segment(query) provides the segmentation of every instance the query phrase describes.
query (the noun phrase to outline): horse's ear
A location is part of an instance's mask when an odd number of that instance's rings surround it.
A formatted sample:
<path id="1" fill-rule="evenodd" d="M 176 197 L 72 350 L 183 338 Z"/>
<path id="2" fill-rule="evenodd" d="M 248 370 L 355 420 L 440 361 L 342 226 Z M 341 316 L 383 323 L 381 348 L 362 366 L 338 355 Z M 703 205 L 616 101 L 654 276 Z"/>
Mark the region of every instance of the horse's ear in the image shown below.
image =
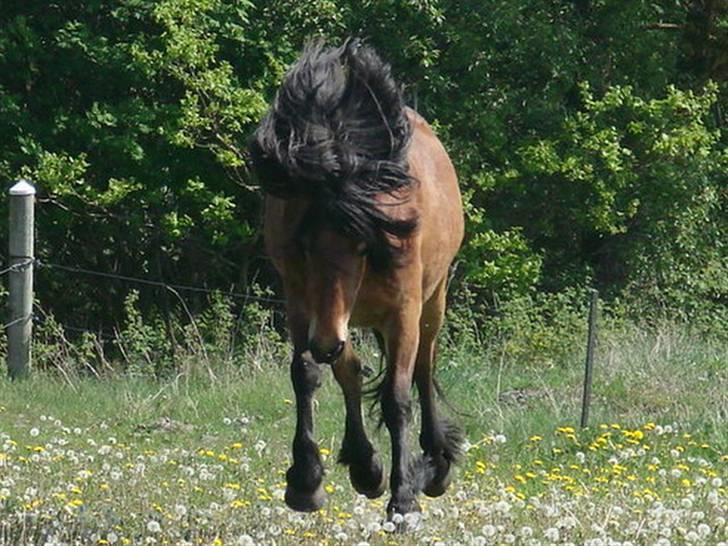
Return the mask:
<path id="1" fill-rule="evenodd" d="M 290 197 L 293 189 L 290 183 L 288 175 L 276 157 L 269 154 L 262 148 L 258 140 L 258 135 L 254 134 L 248 142 L 248 150 L 253 173 L 256 178 L 259 185 L 264 192 L 283 198 Z"/>

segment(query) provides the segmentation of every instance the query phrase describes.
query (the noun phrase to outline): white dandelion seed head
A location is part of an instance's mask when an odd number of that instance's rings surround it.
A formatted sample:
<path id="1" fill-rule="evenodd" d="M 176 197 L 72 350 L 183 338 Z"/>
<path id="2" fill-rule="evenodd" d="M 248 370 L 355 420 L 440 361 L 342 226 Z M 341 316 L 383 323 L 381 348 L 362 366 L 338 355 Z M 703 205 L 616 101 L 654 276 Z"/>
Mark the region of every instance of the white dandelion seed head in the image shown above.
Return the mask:
<path id="1" fill-rule="evenodd" d="M 520 530 L 520 536 L 524 538 L 529 538 L 533 536 L 533 530 L 531 527 L 527 526 L 523 526 Z"/>
<path id="2" fill-rule="evenodd" d="M 711 530 L 710 526 L 704 523 L 700 523 L 697 528 L 697 532 L 700 537 L 704 539 L 708 537 L 711 533 Z"/>
<path id="3" fill-rule="evenodd" d="M 481 528 L 481 532 L 483 536 L 487 538 L 491 538 L 497 534 L 497 530 L 496 527 L 490 524 L 486 524 Z"/>

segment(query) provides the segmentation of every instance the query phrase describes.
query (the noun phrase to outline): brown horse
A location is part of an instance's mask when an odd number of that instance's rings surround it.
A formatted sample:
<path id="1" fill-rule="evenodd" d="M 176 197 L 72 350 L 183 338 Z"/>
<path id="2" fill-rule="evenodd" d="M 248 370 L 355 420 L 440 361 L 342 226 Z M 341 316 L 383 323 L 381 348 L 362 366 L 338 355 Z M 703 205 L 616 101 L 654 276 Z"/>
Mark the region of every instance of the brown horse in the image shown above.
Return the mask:
<path id="1" fill-rule="evenodd" d="M 293 446 L 293 463 L 287 473 L 286 503 L 301 512 L 320 509 L 326 497 L 321 482 L 324 472 L 313 430 L 313 393 L 320 384 L 321 363 L 329 363 L 346 399 L 346 422 L 339 462 L 349 466 L 351 482 L 357 491 L 373 498 L 383 494 L 386 482 L 381 460 L 366 434 L 361 410 L 364 368 L 353 350 L 348 331 L 349 326 L 373 328 L 387 358 L 382 383 L 375 389 L 381 405 L 382 419 L 391 436 L 392 467 L 390 481 L 392 497 L 387 509 L 389 517 L 418 510 L 417 492 L 438 497 L 449 486 L 451 466 L 460 452 L 461 432 L 437 412 L 433 374 L 436 338 L 444 319 L 448 270 L 463 238 L 463 212 L 455 171 L 445 150 L 425 120 L 405 104 L 389 70 L 372 49 L 352 39 L 339 48 L 310 44 L 289 72 L 251 142 L 251 157 L 265 195 L 265 245 L 283 281 L 293 352 L 291 374 L 297 407 L 297 421 Z M 413 381 L 419 391 L 422 427 L 419 438 L 423 456 L 413 457 L 406 441 Z"/>

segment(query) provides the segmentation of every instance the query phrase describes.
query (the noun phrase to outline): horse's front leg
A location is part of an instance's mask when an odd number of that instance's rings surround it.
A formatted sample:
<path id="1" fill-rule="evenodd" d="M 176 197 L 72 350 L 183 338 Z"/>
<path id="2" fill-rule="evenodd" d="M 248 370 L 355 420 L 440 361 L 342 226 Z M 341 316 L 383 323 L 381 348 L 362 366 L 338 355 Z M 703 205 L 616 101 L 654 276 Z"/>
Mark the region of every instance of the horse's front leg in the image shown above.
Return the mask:
<path id="1" fill-rule="evenodd" d="M 393 322 L 386 335 L 388 363 L 387 373 L 382 388 L 381 397 L 382 415 L 391 437 L 392 468 L 390 478 L 392 497 L 386 509 L 390 520 L 394 514 L 405 514 L 419 511 L 420 508 L 416 500 L 417 488 L 413 462 L 408 443 L 407 429 L 411 414 L 411 398 L 410 393 L 419 337 L 419 323 L 420 307 L 413 304 L 412 308 L 403 310 Z"/>
<path id="2" fill-rule="evenodd" d="M 339 462 L 349 466 L 350 480 L 356 491 L 370 498 L 377 498 L 383 494 L 386 484 L 384 473 L 380 459 L 376 451 L 367 437 L 363 422 L 361 407 L 362 395 L 363 370 L 362 365 L 351 345 L 351 341 L 347 341 L 342 355 L 333 366 L 333 371 L 335 378 L 341 387 L 345 398 L 346 410 L 345 432 L 339 457 Z"/>
<path id="3" fill-rule="evenodd" d="M 314 437 L 313 400 L 314 392 L 320 385 L 321 370 L 319 365 L 311 358 L 304 358 L 305 323 L 302 325 L 289 318 L 291 322 L 291 332 L 294 342 L 294 353 L 290 371 L 296 402 L 296 426 L 293 444 L 293 463 L 286 473 L 287 483 L 284 502 L 291 508 L 298 511 L 309 512 L 320 509 L 325 502 L 326 494 L 322 486 L 324 470 L 317 444 Z"/>

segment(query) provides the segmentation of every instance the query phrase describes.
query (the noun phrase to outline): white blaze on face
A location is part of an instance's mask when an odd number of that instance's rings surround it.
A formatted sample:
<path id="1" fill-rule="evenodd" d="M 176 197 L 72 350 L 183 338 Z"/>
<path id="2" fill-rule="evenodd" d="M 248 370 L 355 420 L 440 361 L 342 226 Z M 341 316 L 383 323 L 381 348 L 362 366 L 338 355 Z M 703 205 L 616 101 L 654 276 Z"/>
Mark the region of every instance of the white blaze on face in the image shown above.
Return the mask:
<path id="1" fill-rule="evenodd" d="M 337 322 L 334 328 L 335 335 L 338 340 L 345 341 L 348 339 L 348 327 L 349 315 L 342 315 Z M 310 318 L 308 333 L 308 339 L 309 343 L 317 337 L 318 320 L 316 314 Z"/>

